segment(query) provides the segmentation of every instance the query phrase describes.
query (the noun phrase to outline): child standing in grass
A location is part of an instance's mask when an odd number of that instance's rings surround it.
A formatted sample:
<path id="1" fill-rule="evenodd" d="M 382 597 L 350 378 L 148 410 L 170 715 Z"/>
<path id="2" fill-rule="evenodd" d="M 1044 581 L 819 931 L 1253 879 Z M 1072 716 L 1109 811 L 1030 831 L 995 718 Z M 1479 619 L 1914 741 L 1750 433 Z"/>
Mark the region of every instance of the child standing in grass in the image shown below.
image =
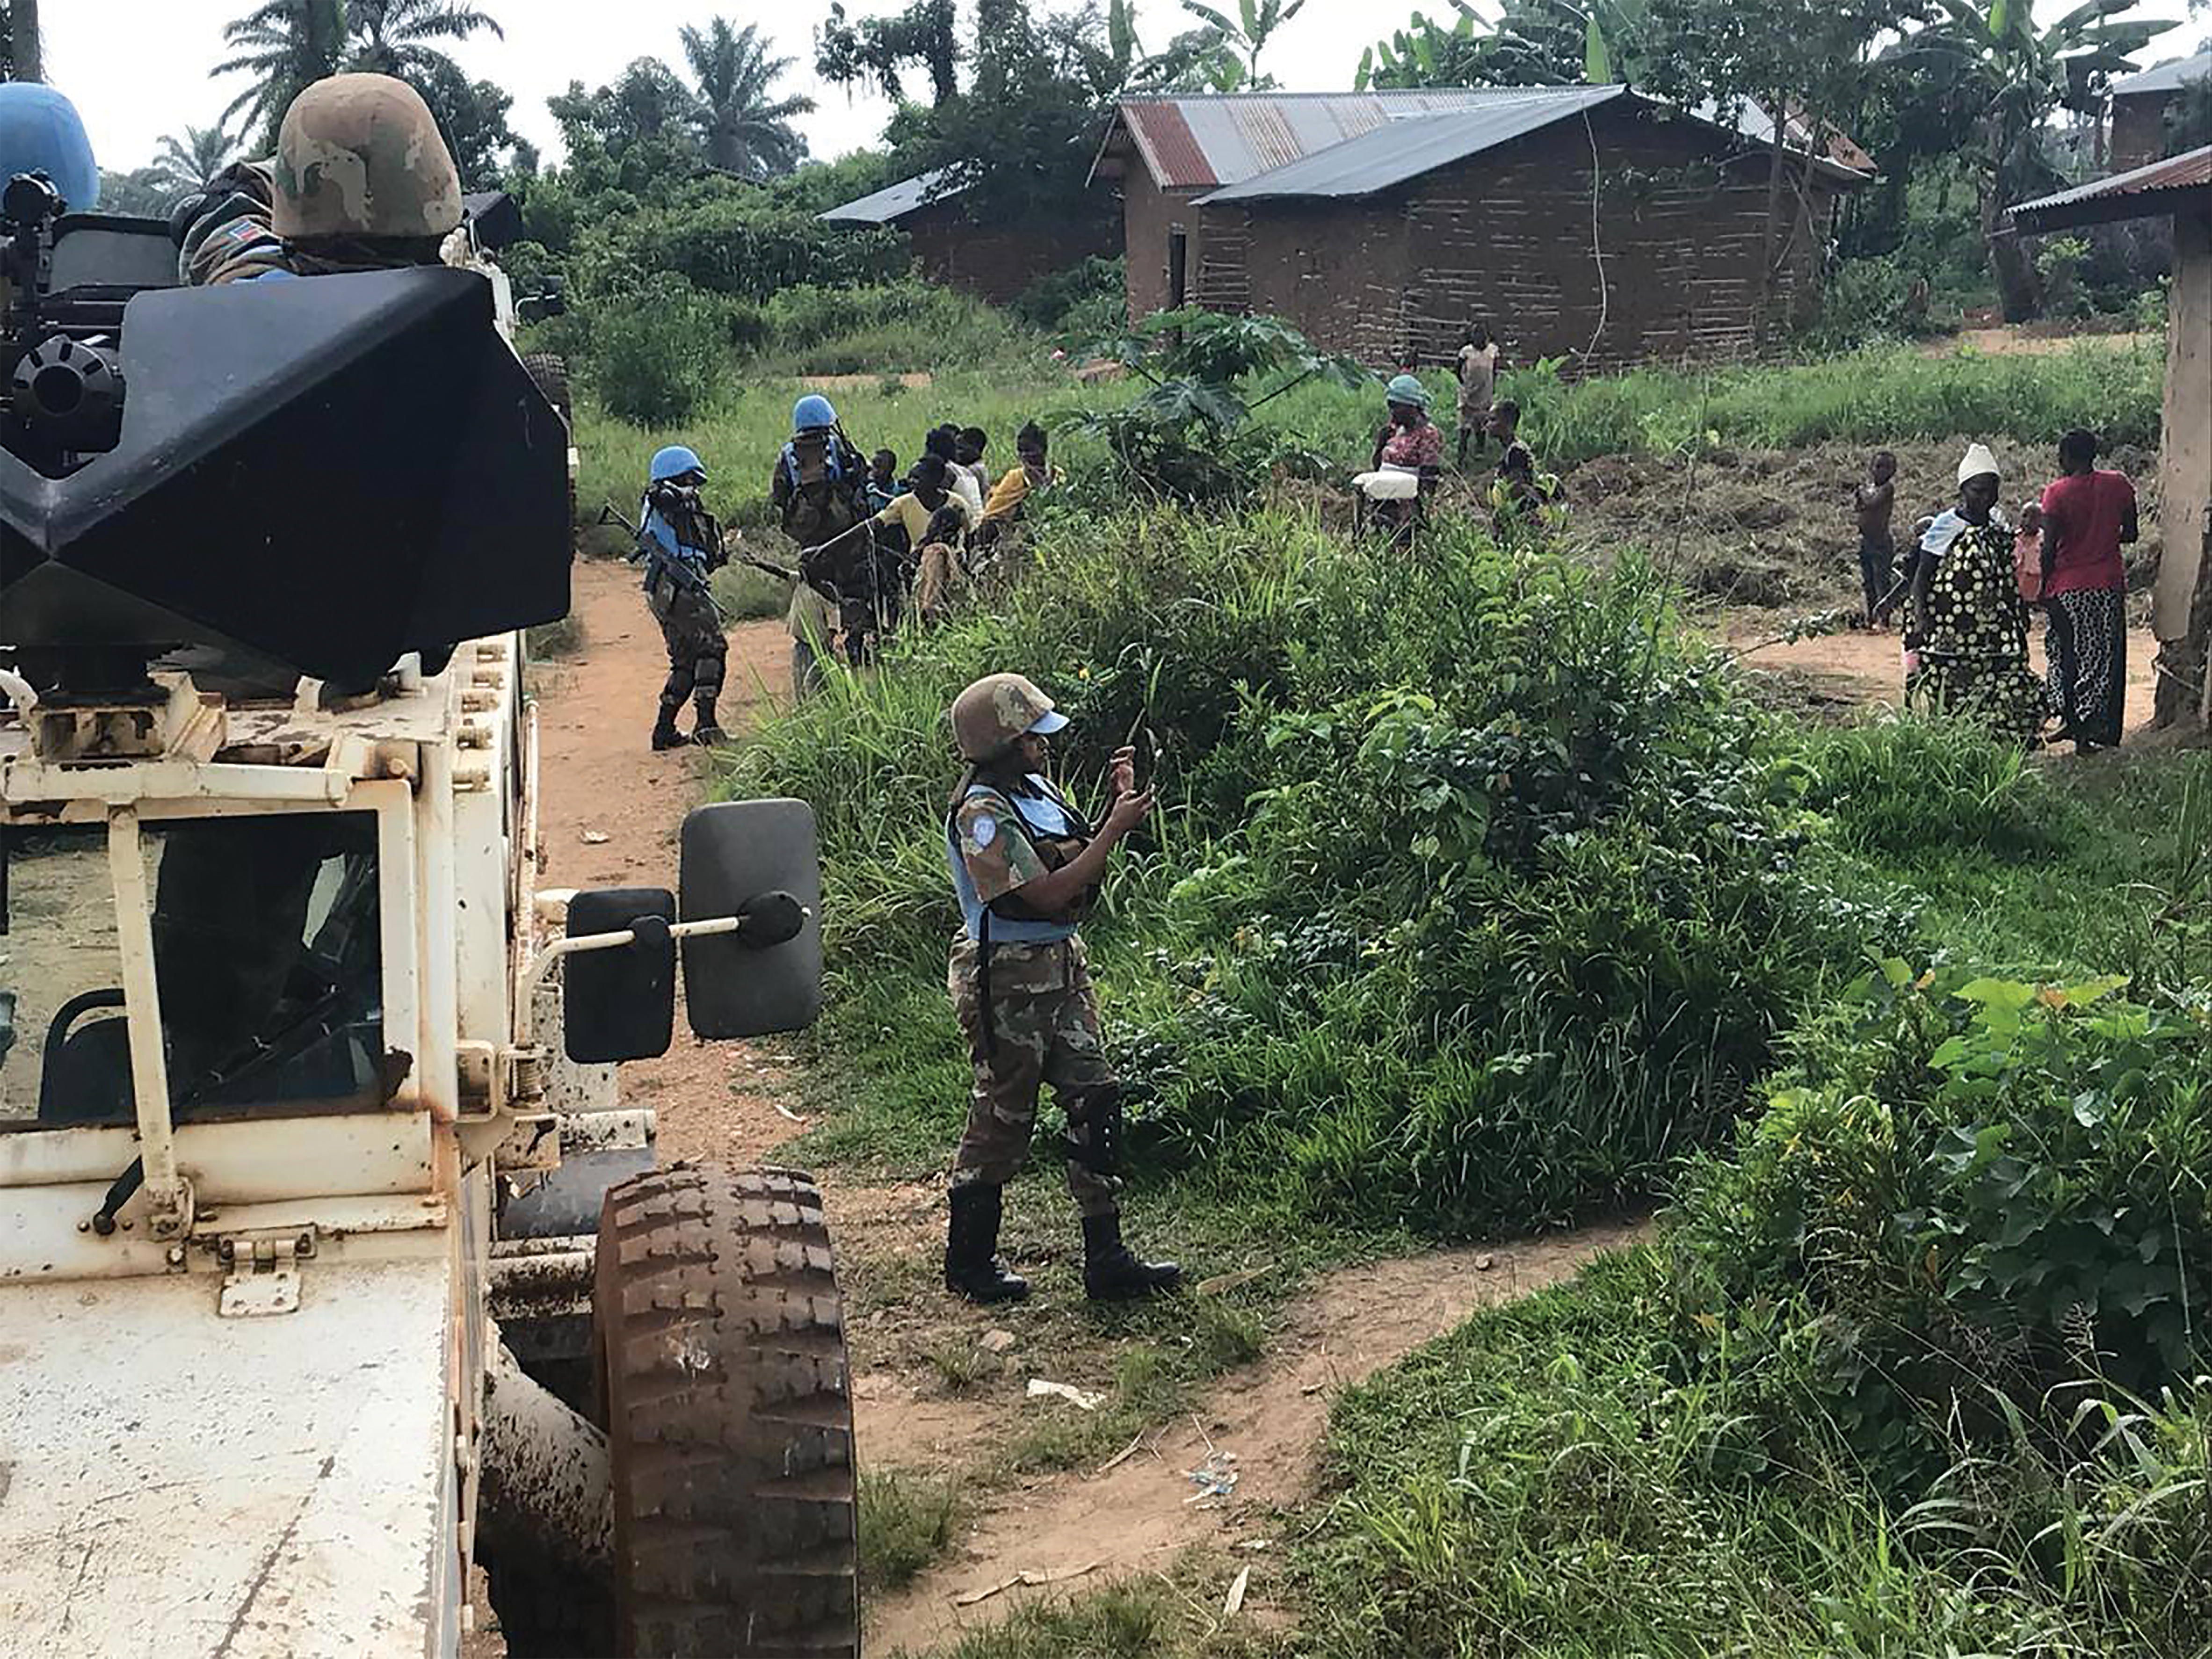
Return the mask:
<path id="1" fill-rule="evenodd" d="M 1886 601 L 1893 586 L 1896 547 L 1892 522 L 1895 501 L 1896 457 L 1887 449 L 1875 452 L 1870 459 L 1867 477 L 1857 487 L 1853 496 L 1859 539 L 1858 557 L 1865 604 L 1865 625 L 1874 627 L 1885 625 L 1890 611 Z"/>

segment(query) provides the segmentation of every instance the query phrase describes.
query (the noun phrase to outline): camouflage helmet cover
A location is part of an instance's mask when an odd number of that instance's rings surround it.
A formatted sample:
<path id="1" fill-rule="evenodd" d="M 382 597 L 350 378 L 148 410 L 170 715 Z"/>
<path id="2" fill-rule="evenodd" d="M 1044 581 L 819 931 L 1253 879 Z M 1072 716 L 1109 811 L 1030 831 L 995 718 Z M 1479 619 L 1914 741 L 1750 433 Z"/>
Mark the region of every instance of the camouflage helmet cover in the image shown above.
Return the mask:
<path id="1" fill-rule="evenodd" d="M 1049 732 L 1066 725 L 1066 718 L 1055 713 L 1052 699 L 1026 677 L 1013 672 L 988 675 L 969 685 L 955 699 L 950 714 L 956 745 L 963 760 L 983 762 L 1006 750 L 1031 730 Z"/>
<path id="2" fill-rule="evenodd" d="M 441 238 L 461 222 L 462 205 L 459 173 L 426 103 L 414 88 L 392 76 L 348 73 L 315 82 L 295 98 L 282 123 L 274 172 L 273 229 L 285 238 Z"/>

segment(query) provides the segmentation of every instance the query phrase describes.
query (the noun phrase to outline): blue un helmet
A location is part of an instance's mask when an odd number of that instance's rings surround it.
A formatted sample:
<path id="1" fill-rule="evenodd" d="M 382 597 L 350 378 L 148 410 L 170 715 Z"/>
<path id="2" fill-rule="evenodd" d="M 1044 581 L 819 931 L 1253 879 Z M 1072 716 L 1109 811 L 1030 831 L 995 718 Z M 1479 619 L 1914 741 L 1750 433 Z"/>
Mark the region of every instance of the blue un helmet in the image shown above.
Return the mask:
<path id="1" fill-rule="evenodd" d="M 98 205 L 100 177 L 85 127 L 71 100 L 52 88 L 38 82 L 14 82 L 0 83 L 0 185 L 18 174 L 43 172 L 64 201 L 66 212 L 88 213 Z"/>
<path id="2" fill-rule="evenodd" d="M 652 459 L 649 468 L 649 481 L 656 483 L 671 480 L 696 471 L 703 480 L 707 471 L 693 450 L 684 446 L 670 446 L 659 450 Z"/>
<path id="3" fill-rule="evenodd" d="M 818 394 L 809 394 L 799 398 L 794 405 L 793 421 L 795 432 L 835 428 L 838 419 L 836 410 L 828 398 Z"/>

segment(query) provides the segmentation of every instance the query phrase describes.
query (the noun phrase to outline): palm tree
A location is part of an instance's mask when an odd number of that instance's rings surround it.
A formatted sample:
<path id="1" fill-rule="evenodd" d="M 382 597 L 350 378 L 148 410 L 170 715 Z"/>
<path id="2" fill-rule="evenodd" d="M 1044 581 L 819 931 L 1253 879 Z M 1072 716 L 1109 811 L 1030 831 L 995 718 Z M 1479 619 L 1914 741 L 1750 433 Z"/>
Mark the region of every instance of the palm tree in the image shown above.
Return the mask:
<path id="1" fill-rule="evenodd" d="M 426 43 L 435 41 L 460 41 L 479 30 L 489 29 L 496 38 L 505 38 L 498 22 L 487 13 L 451 0 L 349 0 L 346 30 L 353 44 L 345 65 L 351 70 L 386 74 L 416 82 L 441 66 L 456 68 L 446 53 Z"/>
<path id="2" fill-rule="evenodd" d="M 793 171 L 806 154 L 805 139 L 789 125 L 793 118 L 815 109 L 815 100 L 804 95 L 773 100 L 773 84 L 793 65 L 791 58 L 771 57 L 755 25 L 737 29 L 726 20 L 717 16 L 704 31 L 688 26 L 682 30 L 683 46 L 698 92 L 693 118 L 712 167 L 756 181 Z"/>
<path id="3" fill-rule="evenodd" d="M 195 191 L 234 157 L 241 146 L 221 120 L 206 129 L 186 125 L 181 137 L 175 135 L 166 136 L 149 170 L 151 181 L 164 190 L 176 193 Z"/>
<path id="4" fill-rule="evenodd" d="M 254 79 L 222 112 L 224 122 L 243 113 L 246 131 L 263 134 L 262 149 L 273 148 L 276 131 L 294 97 L 309 83 L 335 72 L 340 64 L 346 31 L 343 0 L 264 0 L 254 10 L 225 26 L 225 40 L 235 53 L 211 71 L 215 76 L 243 72 Z"/>

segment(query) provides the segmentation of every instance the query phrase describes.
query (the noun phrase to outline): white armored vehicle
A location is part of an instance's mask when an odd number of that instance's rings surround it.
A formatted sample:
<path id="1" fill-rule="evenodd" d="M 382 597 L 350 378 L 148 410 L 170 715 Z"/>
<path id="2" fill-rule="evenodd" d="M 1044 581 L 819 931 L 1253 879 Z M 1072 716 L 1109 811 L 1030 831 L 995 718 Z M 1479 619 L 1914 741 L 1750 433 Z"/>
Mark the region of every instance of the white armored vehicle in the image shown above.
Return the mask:
<path id="1" fill-rule="evenodd" d="M 818 875 L 809 810 L 795 801 L 712 805 L 684 823 L 679 891 L 541 891 L 535 744 L 522 631 L 568 609 L 568 430 L 507 341 L 504 281 L 479 269 L 427 268 L 191 291 L 173 289 L 162 226 L 91 216 L 10 228 L 16 288 L 0 379 L 0 1656 L 453 1655 L 480 1563 L 511 1654 L 855 1655 L 853 1434 L 836 1285 L 819 1193 L 799 1173 L 653 1165 L 651 1115 L 618 1109 L 614 1067 L 669 1046 L 678 969 L 694 1031 L 717 1039 L 805 1025 L 819 1001 Z"/>

